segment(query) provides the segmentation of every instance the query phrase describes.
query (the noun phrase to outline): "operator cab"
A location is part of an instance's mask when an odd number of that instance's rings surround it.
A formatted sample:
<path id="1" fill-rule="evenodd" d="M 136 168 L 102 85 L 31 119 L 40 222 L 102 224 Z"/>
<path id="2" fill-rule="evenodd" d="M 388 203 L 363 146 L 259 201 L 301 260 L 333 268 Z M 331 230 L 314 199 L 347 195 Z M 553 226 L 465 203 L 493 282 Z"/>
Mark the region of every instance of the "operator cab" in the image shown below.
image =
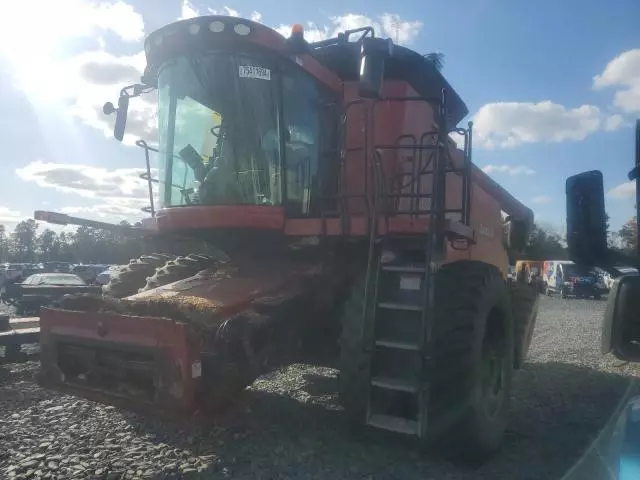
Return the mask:
<path id="1" fill-rule="evenodd" d="M 258 23 L 233 17 L 207 16 L 176 22 L 154 32 L 144 41 L 147 64 L 141 84 L 123 88 L 117 107 L 105 104 L 104 113 L 116 113 L 115 138 L 123 138 L 129 99 L 156 88 L 158 92 L 158 149 L 139 141 L 146 151 L 152 215 L 154 210 L 149 150 L 157 152 L 159 208 L 153 219 L 158 230 L 255 229 L 276 231 L 295 236 L 342 235 L 363 236 L 374 230 L 390 232 L 421 234 L 435 227 L 429 215 L 440 225 L 449 219 L 460 224 L 451 231 L 470 242 L 474 234 L 470 226 L 471 176 L 481 189 L 472 194 L 488 215 L 500 209 L 500 202 L 530 221 L 532 214 L 470 163 L 470 130 L 454 127 L 469 111 L 429 58 L 375 36 L 371 26 L 346 32 L 335 38 L 313 43 L 304 42 L 302 28 L 296 25 L 289 39 Z M 459 150 L 448 135 L 452 130 L 464 136 L 466 146 Z"/>
<path id="2" fill-rule="evenodd" d="M 190 206 L 284 206 L 287 216 L 303 216 L 317 210 L 317 200 L 328 192 L 319 190 L 334 187 L 319 184 L 320 155 L 328 150 L 336 151 L 339 116 L 336 108 L 340 101 L 339 85 L 335 81 L 329 87 L 284 55 L 285 41 L 279 34 L 257 23 L 230 17 L 211 16 L 175 23 L 152 33 L 144 44 L 148 62 L 143 81 L 147 86 L 134 89 L 133 96 L 151 86 L 158 89 L 158 164 L 160 209 Z M 120 108 L 106 107 L 104 112 L 119 112 L 115 132 L 122 137 L 126 115 L 127 102 Z"/>

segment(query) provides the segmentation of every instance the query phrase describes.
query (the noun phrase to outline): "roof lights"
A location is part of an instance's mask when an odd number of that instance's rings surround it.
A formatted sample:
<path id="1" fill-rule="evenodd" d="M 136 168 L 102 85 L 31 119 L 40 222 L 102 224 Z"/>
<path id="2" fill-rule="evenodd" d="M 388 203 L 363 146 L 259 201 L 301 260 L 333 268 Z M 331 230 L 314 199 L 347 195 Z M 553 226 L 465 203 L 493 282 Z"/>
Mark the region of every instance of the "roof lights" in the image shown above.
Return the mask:
<path id="1" fill-rule="evenodd" d="M 225 27 L 225 26 L 224 22 L 217 20 L 213 21 L 209 24 L 209 30 L 214 33 L 219 33 L 224 31 Z"/>
<path id="2" fill-rule="evenodd" d="M 245 24 L 239 23 L 234 26 L 234 32 L 239 35 L 245 36 L 250 34 L 249 33 L 251 32 L 251 28 L 247 25 Z"/>

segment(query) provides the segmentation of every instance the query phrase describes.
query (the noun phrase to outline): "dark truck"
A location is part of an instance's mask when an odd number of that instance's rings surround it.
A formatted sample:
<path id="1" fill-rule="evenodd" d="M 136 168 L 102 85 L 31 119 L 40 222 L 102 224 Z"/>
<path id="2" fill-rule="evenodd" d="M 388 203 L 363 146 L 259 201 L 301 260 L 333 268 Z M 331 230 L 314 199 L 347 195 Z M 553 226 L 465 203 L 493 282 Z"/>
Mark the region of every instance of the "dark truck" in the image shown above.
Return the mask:
<path id="1" fill-rule="evenodd" d="M 561 293 L 562 297 L 574 296 L 578 298 L 588 298 L 592 297 L 597 300 L 600 299 L 602 291 L 600 287 L 597 273 L 591 268 L 575 264 L 563 264 L 565 279 L 563 283 Z"/>
<path id="2" fill-rule="evenodd" d="M 38 312 L 40 307 L 50 305 L 67 294 L 90 293 L 101 293 L 101 286 L 88 285 L 77 275 L 65 273 L 39 273 L 30 276 L 20 283 L 7 283 L 0 291 L 0 300 L 4 303 L 15 308 L 18 315 L 34 312 Z"/>

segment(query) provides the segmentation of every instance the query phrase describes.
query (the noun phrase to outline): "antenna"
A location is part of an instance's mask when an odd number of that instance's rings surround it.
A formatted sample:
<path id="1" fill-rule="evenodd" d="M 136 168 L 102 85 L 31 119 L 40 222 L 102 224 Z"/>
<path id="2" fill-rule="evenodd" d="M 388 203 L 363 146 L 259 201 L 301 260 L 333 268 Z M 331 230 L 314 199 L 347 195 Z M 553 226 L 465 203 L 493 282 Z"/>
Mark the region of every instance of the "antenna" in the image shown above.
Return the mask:
<path id="1" fill-rule="evenodd" d="M 399 42 L 400 22 L 398 18 L 394 18 L 394 20 L 392 20 L 391 24 L 395 31 L 395 38 L 394 40 L 396 44 L 399 44 Z"/>

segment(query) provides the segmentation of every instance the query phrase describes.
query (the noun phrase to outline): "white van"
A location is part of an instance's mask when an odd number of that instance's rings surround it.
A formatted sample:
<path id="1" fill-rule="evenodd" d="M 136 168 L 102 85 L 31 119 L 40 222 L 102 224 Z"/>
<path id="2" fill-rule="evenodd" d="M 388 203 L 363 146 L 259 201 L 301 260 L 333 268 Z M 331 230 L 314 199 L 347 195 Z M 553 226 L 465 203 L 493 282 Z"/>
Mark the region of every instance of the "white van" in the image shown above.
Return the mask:
<path id="1" fill-rule="evenodd" d="M 601 289 L 598 284 L 598 277 L 595 273 L 592 268 L 577 265 L 571 261 L 562 260 L 560 261 L 544 261 L 543 284 L 546 295 L 560 294 L 561 298 L 566 298 L 571 296 L 582 297 L 592 297 L 599 300 L 601 293 Z"/>

